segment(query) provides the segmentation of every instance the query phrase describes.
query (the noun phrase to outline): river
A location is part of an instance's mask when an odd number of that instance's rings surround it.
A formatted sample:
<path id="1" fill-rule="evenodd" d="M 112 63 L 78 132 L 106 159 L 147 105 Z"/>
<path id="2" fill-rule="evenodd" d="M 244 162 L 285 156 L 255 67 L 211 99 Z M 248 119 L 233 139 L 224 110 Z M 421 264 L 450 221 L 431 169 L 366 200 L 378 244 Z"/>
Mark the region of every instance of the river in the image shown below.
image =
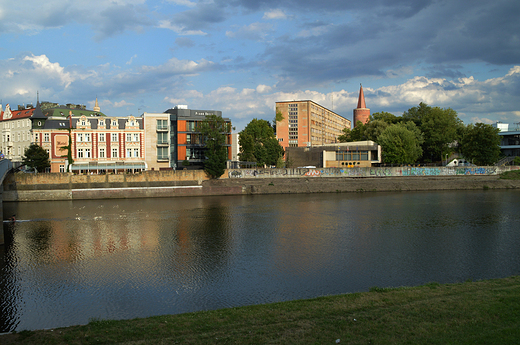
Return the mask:
<path id="1" fill-rule="evenodd" d="M 411 286 L 431 282 L 448 283 L 520 275 L 520 190 L 483 191 L 263 195 L 153 199 L 98 200 L 21 203 L 4 203 L 4 217 L 16 214 L 17 223 L 4 223 L 6 246 L 0 246 L 0 332 L 53 328 L 86 323 L 92 319 L 124 319 L 266 303 L 315 297 L 325 295 L 366 291 L 371 287 Z"/>

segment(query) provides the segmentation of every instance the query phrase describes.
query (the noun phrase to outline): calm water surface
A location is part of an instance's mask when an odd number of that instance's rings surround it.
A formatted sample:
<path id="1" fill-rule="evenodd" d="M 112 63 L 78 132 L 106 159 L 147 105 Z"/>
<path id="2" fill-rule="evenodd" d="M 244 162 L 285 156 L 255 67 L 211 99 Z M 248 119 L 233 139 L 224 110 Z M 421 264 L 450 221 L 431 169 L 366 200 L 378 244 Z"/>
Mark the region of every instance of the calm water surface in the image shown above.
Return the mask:
<path id="1" fill-rule="evenodd" d="M 16 330 L 50 328 L 86 323 L 93 318 L 122 319 L 257 304 L 368 290 L 372 286 L 384 287 L 422 284 L 433 281 L 441 283 L 520 275 L 520 191 L 458 191 L 457 192 L 334 194 L 216 197 L 23 203 L 4 203 L 4 216 L 16 213 L 19 223 L 5 224 L 7 244 L 0 248 L 0 332 Z"/>

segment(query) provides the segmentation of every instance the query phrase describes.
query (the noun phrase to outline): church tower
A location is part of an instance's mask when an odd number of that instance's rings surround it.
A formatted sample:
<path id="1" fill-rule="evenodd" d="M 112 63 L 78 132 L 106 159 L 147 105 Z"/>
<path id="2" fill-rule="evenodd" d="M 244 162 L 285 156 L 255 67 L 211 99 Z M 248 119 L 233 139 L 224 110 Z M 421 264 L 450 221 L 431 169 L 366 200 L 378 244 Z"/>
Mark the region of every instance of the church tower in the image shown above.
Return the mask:
<path id="1" fill-rule="evenodd" d="M 357 107 L 357 108 L 353 110 L 353 115 L 354 127 L 356 127 L 357 123 L 361 121 L 364 125 L 365 124 L 369 121 L 370 113 L 370 109 L 366 107 L 364 95 L 362 85 L 360 86 L 359 97 Z"/>
<path id="2" fill-rule="evenodd" d="M 95 112 L 99 112 L 100 111 L 100 107 L 99 106 L 97 97 L 96 96 L 95 104 L 93 109 Z"/>

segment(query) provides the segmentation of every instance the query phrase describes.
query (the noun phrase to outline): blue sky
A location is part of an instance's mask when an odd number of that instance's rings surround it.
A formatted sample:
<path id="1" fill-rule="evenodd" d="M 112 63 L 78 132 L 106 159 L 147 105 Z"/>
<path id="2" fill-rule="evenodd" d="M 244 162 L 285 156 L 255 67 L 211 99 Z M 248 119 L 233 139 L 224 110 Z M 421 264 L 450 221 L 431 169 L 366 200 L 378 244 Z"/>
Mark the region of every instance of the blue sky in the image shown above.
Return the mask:
<path id="1" fill-rule="evenodd" d="M 357 102 L 359 84 L 363 84 L 367 105 L 372 112 L 387 111 L 398 115 L 421 102 L 457 111 L 464 123 L 520 122 L 520 1 L 352 0 L 348 1 L 328 0 L 202 0 L 127 0 L 72 0 L 22 1 L 0 0 L 0 98 L 3 104 L 35 103 L 37 90 L 42 101 L 85 104 L 91 109 L 97 96 L 103 112 L 110 116 L 139 115 L 144 112 L 162 112 L 177 104 L 187 104 L 190 108 L 221 110 L 240 131 L 252 118 L 274 119 L 276 101 L 310 99 L 350 119 Z"/>

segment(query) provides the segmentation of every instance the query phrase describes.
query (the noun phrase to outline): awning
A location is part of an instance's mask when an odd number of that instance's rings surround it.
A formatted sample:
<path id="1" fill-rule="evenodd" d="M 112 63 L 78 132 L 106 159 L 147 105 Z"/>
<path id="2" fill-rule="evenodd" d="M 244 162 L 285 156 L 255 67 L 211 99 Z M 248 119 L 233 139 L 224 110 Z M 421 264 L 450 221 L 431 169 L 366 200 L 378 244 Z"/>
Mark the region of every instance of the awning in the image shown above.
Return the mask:
<path id="1" fill-rule="evenodd" d="M 141 161 L 119 161 L 115 162 L 78 162 L 71 165 L 71 171 L 86 170 L 125 170 L 129 169 L 146 170 L 146 163 Z"/>

